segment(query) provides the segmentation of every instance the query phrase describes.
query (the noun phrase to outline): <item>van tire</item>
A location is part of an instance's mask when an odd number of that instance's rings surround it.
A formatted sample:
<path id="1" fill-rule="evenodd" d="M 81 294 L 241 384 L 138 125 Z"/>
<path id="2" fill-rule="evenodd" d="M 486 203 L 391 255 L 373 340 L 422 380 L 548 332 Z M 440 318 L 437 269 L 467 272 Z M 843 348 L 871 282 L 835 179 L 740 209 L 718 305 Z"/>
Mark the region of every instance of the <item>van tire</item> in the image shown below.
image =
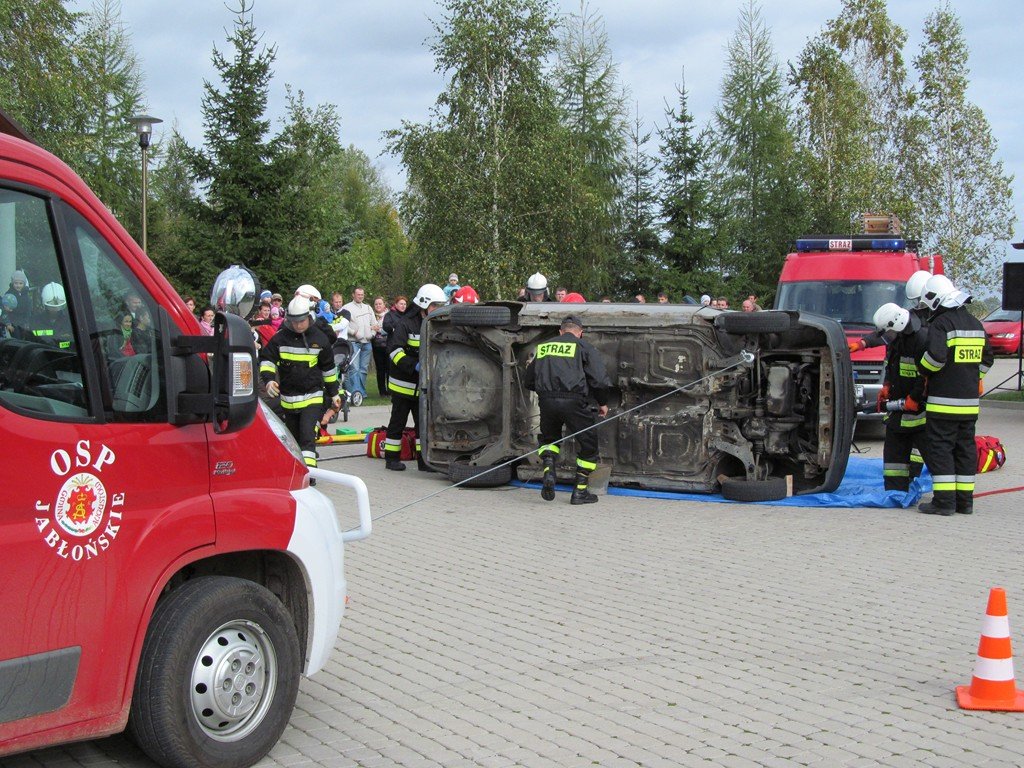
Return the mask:
<path id="1" fill-rule="evenodd" d="M 275 595 L 257 583 L 233 577 L 214 576 L 192 579 L 159 601 L 147 632 L 134 685 L 129 724 L 131 735 L 141 749 L 162 766 L 209 768 L 243 768 L 260 760 L 277 743 L 292 713 L 298 689 L 302 658 L 293 618 Z M 230 699 L 219 684 L 225 671 L 234 671 L 234 687 Z M 222 705 L 248 701 L 240 718 L 226 713 Z M 257 656 L 263 660 L 247 675 L 247 660 Z"/>
<path id="2" fill-rule="evenodd" d="M 487 488 L 503 486 L 509 483 L 512 479 L 514 471 L 512 465 L 494 467 L 490 468 L 478 466 L 473 466 L 464 460 L 453 460 L 448 467 L 448 476 L 452 483 L 461 483 L 460 487 L 479 488 Z"/>
<path id="3" fill-rule="evenodd" d="M 746 312 L 729 312 L 718 315 L 714 322 L 715 327 L 727 333 L 738 334 L 779 333 L 789 331 L 792 327 L 792 318 L 786 311 L 770 311 Z"/>
<path id="4" fill-rule="evenodd" d="M 451 305 L 449 314 L 450 322 L 456 326 L 479 327 L 490 327 L 506 325 L 511 322 L 511 309 L 506 306 L 486 306 L 462 304 L 460 305 Z"/>
<path id="5" fill-rule="evenodd" d="M 751 480 L 732 478 L 724 479 L 721 484 L 721 491 L 723 498 L 734 501 L 753 502 L 775 501 L 785 498 L 787 494 L 787 483 L 785 478 L 773 477 L 764 480 Z"/>

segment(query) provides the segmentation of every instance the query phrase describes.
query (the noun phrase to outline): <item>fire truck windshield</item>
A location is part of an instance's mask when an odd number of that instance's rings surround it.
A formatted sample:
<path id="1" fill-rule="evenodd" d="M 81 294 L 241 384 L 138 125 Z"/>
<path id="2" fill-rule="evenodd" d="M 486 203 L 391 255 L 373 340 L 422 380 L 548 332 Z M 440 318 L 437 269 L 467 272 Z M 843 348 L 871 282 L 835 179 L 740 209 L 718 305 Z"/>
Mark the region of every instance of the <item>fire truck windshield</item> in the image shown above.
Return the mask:
<path id="1" fill-rule="evenodd" d="M 780 284 L 775 305 L 776 309 L 810 312 L 832 318 L 845 326 L 873 326 L 873 314 L 882 304 L 893 302 L 909 308 L 910 304 L 905 295 L 905 283 L 900 281 L 803 281 Z"/>

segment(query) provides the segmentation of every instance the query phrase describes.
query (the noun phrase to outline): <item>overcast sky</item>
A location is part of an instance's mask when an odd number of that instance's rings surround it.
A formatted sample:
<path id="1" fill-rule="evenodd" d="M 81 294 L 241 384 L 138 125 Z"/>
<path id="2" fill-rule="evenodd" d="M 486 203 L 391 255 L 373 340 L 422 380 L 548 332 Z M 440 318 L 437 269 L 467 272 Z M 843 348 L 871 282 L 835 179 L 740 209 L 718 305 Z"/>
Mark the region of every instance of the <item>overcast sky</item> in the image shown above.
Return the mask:
<path id="1" fill-rule="evenodd" d="M 443 84 L 427 45 L 434 32 L 430 21 L 441 17 L 435 0 L 255 0 L 253 18 L 266 43 L 277 46 L 269 109 L 277 132 L 287 84 L 305 92 L 308 104 L 335 103 L 341 116 L 343 139 L 375 158 L 392 187 L 402 185 L 401 168 L 383 150 L 382 132 L 399 126 L 402 120 L 424 122 Z M 691 108 L 699 123 L 708 121 L 716 104 L 724 68 L 725 46 L 736 30 L 740 0 L 589 0 L 590 9 L 602 15 L 620 77 L 648 126 L 664 124 L 665 100 L 675 101 L 675 89 L 684 67 Z M 174 126 L 194 145 L 202 144 L 201 96 L 204 78 L 220 85 L 210 59 L 214 44 L 230 58 L 233 52 L 225 40 L 235 14 L 218 0 L 122 0 L 122 17 L 141 61 L 148 112 Z M 1014 178 L 1015 241 L 1024 236 L 1024 90 L 1020 82 L 1024 18 L 1020 0 L 949 0 L 964 27 L 971 72 L 969 98 L 984 110 L 998 144 L 998 157 Z M 840 11 L 840 0 L 762 0 L 761 9 L 781 65 L 796 58 L 806 42 Z M 924 19 L 941 0 L 888 0 L 890 17 L 907 31 L 909 39 L 904 54 L 908 67 L 919 50 Z M 555 0 L 561 12 L 577 11 L 580 0 Z M 77 0 L 80 9 L 91 7 L 89 0 Z"/>

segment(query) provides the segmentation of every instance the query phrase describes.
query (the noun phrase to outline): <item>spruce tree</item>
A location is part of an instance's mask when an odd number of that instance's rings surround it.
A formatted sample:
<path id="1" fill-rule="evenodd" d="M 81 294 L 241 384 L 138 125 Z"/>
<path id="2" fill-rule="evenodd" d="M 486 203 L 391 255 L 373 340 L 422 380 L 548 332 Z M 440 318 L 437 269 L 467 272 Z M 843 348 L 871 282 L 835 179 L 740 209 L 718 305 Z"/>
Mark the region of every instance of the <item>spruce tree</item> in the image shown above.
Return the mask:
<path id="1" fill-rule="evenodd" d="M 731 252 L 729 261 L 723 264 L 736 294 L 754 293 L 767 300 L 773 295 L 784 256 L 793 239 L 806 225 L 805 206 L 795 171 L 795 140 L 789 124 L 789 111 L 769 34 L 758 9 L 751 0 L 741 11 L 739 27 L 728 46 L 727 72 L 723 85 L 721 102 L 715 113 L 718 157 L 722 165 L 720 179 L 714 192 L 727 212 L 723 234 L 728 237 Z"/>

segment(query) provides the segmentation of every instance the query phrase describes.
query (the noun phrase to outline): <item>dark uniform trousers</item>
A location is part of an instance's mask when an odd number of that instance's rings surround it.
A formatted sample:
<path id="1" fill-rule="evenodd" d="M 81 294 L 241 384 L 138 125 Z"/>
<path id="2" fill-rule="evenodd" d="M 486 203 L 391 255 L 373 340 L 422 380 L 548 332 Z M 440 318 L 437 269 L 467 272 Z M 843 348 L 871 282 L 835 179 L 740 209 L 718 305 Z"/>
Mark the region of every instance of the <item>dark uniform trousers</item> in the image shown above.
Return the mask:
<path id="1" fill-rule="evenodd" d="M 392 388 L 391 395 L 391 413 L 387 428 L 384 452 L 385 458 L 392 461 L 400 461 L 402 434 L 407 424 L 409 415 L 412 415 L 413 422 L 416 439 L 415 449 L 417 461 L 420 456 L 420 445 L 418 424 L 419 410 L 419 398 L 398 394 Z"/>
<path id="2" fill-rule="evenodd" d="M 925 427 L 912 430 L 904 430 L 887 423 L 883 447 L 883 470 L 885 490 L 908 491 L 911 480 L 920 475 L 923 463 L 923 454 L 922 445 L 925 439 Z"/>
<path id="3" fill-rule="evenodd" d="M 305 464 L 310 467 L 317 467 L 317 456 L 316 443 L 317 429 L 323 409 L 322 402 L 295 409 L 283 409 L 284 422 L 290 433 L 296 438 L 303 456 Z"/>
<path id="4" fill-rule="evenodd" d="M 570 435 L 595 424 L 598 419 L 586 399 L 578 395 L 568 395 L 562 396 L 545 393 L 539 396 L 540 414 L 541 446 L 538 455 L 543 459 L 546 454 L 558 455 L 560 450 L 556 442 L 562 439 L 563 426 L 568 428 Z M 579 447 L 577 455 L 577 467 L 588 473 L 596 468 L 596 460 L 598 456 L 598 438 L 595 430 L 591 429 L 576 436 Z"/>
<path id="5" fill-rule="evenodd" d="M 940 507 L 967 510 L 973 506 L 973 495 L 977 465 L 977 451 L 975 439 L 976 419 L 942 419 L 929 412 L 925 429 L 924 456 L 933 478 L 933 502 Z"/>

